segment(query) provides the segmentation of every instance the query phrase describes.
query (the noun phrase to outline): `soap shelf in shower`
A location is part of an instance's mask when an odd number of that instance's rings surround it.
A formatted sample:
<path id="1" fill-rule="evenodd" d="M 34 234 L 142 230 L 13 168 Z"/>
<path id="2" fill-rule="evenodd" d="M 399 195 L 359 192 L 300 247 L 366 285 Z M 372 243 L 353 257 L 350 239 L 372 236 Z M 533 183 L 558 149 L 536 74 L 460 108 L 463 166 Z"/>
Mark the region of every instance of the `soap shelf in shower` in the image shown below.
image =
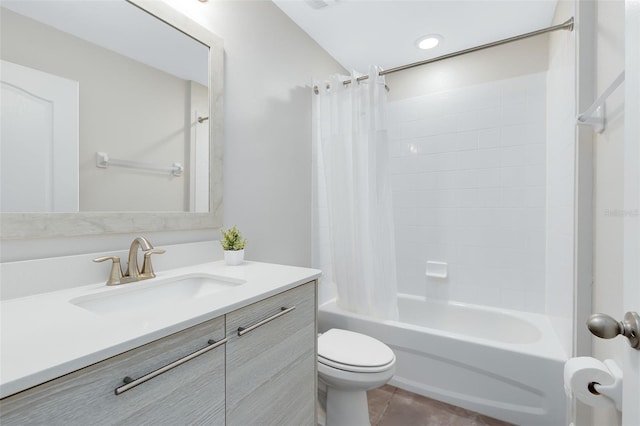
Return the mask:
<path id="1" fill-rule="evenodd" d="M 625 81 L 625 73 L 623 70 L 620 74 L 602 94 L 584 113 L 578 115 L 577 120 L 577 124 L 584 125 L 588 125 L 592 126 L 594 131 L 601 134 L 605 129 L 605 104 L 608 97 Z"/>
<path id="2" fill-rule="evenodd" d="M 433 278 L 446 279 L 448 276 L 448 265 L 446 262 L 430 261 L 426 261 L 426 276 Z"/>
<path id="3" fill-rule="evenodd" d="M 96 167 L 103 168 L 107 168 L 108 166 L 112 166 L 137 169 L 155 172 L 171 173 L 174 176 L 181 176 L 185 168 L 179 163 L 174 163 L 170 166 L 160 166 L 150 163 L 139 162 L 135 161 L 110 158 L 106 152 L 96 152 Z"/>

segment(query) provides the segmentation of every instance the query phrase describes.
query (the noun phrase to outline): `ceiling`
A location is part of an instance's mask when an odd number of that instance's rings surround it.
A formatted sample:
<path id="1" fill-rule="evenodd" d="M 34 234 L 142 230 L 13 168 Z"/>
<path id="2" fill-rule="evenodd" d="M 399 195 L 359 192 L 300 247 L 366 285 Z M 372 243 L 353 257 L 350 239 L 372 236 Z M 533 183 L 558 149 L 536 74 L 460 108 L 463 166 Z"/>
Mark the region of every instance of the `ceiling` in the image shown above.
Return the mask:
<path id="1" fill-rule="evenodd" d="M 557 0 L 449 0 L 445 1 L 427 0 L 274 0 L 272 1 L 341 64 L 348 70 L 355 70 L 366 73 L 370 65 L 378 65 L 386 69 L 419 61 L 543 28 L 550 26 Z M 415 44 L 421 36 L 434 33 L 441 35 L 444 40 L 435 48 L 427 51 L 418 49 Z"/>

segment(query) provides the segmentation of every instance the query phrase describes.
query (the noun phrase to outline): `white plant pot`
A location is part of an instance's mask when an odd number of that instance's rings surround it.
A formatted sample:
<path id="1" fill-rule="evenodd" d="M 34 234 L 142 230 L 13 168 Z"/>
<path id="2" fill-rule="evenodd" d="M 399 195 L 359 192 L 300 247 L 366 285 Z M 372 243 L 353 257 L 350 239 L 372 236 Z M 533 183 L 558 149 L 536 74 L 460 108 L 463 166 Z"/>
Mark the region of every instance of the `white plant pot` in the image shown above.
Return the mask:
<path id="1" fill-rule="evenodd" d="M 234 250 L 236 251 L 228 250 L 224 250 L 224 259 L 226 264 L 229 265 L 238 265 L 242 263 L 244 259 L 244 249 L 240 250 Z"/>

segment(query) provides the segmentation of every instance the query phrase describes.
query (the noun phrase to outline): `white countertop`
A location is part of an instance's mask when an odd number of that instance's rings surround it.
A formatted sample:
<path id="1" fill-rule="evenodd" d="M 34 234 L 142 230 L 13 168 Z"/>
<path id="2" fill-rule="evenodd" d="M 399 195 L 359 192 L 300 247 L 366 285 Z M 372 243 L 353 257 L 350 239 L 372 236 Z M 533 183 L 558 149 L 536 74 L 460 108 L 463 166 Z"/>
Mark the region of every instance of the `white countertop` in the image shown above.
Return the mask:
<path id="1" fill-rule="evenodd" d="M 10 395 L 192 326 L 320 277 L 320 271 L 312 269 L 254 262 L 245 262 L 238 266 L 227 266 L 222 260 L 157 273 L 157 278 L 119 286 L 107 287 L 104 282 L 52 292 L 6 300 L 0 303 L 1 327 L 0 366 L 0 398 Z M 126 316 L 101 316 L 68 302 L 77 297 L 98 292 L 113 292 L 142 283 L 149 286 L 154 281 L 195 273 L 202 273 L 243 280 L 247 282 L 187 303 L 173 305 L 170 310 Z"/>

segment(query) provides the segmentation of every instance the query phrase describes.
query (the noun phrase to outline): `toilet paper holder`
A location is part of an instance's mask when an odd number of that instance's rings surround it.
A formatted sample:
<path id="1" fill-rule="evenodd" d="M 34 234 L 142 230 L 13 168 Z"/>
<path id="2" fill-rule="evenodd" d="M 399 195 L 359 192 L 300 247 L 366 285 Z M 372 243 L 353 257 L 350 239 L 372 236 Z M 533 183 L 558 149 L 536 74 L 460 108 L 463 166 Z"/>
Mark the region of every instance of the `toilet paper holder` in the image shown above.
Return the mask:
<path id="1" fill-rule="evenodd" d="M 613 359 L 608 359 L 600 361 L 592 357 L 583 356 L 581 357 L 570 358 L 565 364 L 564 369 L 564 385 L 567 396 L 573 395 L 577 399 L 588 405 L 595 407 L 607 407 L 614 405 L 618 410 L 622 411 L 622 394 L 623 372 Z"/>
<path id="2" fill-rule="evenodd" d="M 622 392 L 623 374 L 619 366 L 611 358 L 604 361 L 605 366 L 609 369 L 614 379 L 614 383 L 609 385 L 602 385 L 597 382 L 590 382 L 588 386 L 589 392 L 595 395 L 602 395 L 611 399 L 614 403 L 617 410 L 622 411 Z"/>
<path id="3" fill-rule="evenodd" d="M 587 322 L 587 326 L 591 333 L 600 338 L 610 339 L 620 335 L 627 337 L 632 348 L 640 350 L 640 315 L 635 312 L 627 312 L 623 321 L 617 321 L 609 315 L 599 313 L 591 315 Z"/>

